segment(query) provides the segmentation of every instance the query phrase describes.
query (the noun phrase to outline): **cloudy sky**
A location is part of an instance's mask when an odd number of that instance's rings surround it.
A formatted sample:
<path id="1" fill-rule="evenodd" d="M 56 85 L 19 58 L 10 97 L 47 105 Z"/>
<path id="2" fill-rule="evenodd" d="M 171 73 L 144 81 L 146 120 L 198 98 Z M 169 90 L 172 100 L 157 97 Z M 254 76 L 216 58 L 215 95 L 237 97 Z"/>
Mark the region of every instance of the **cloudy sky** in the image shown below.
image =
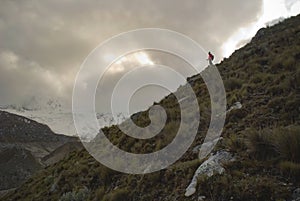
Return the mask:
<path id="1" fill-rule="evenodd" d="M 70 105 L 75 77 L 87 55 L 98 45 L 105 40 L 120 33 L 141 28 L 163 28 L 179 32 L 186 35 L 199 43 L 205 50 L 215 52 L 217 62 L 231 54 L 241 42 L 254 35 L 257 30 L 267 22 L 279 18 L 298 14 L 300 10 L 300 0 L 254 0 L 250 1 L 232 0 L 223 1 L 219 0 L 189 0 L 185 1 L 179 0 L 89 0 L 85 1 L 61 0 L 25 0 L 21 1 L 15 0 L 1 0 L 0 13 L 0 105 L 28 103 L 34 97 L 45 99 L 49 98 L 62 101 Z M 119 77 L 118 73 L 108 75 L 107 80 L 113 80 Z M 143 61 L 145 61 L 145 56 L 141 56 Z"/>

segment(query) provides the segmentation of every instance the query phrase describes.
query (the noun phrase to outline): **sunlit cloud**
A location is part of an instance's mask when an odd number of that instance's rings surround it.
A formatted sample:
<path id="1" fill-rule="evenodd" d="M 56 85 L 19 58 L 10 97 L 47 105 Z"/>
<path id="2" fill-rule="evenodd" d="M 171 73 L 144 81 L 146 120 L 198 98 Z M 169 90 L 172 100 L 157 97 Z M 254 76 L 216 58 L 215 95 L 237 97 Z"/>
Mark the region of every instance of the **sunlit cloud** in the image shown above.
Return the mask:
<path id="1" fill-rule="evenodd" d="M 263 12 L 256 22 L 250 24 L 246 27 L 241 28 L 231 37 L 222 45 L 222 53 L 224 57 L 228 57 L 238 48 L 239 48 L 252 38 L 259 29 L 268 25 L 271 25 L 278 20 L 282 19 L 299 14 L 300 12 L 300 0 L 264 0 L 263 5 Z M 245 43 L 241 45 L 241 41 L 244 41 Z"/>
<path id="2" fill-rule="evenodd" d="M 135 53 L 135 55 L 134 55 L 137 61 L 138 62 L 142 65 L 154 65 L 153 61 L 151 61 L 151 60 L 147 54 L 143 52 L 137 52 L 139 53 Z"/>
<path id="3" fill-rule="evenodd" d="M 112 74 L 116 73 L 120 73 L 125 71 L 126 70 L 132 69 L 137 67 L 148 66 L 153 66 L 154 64 L 154 63 L 146 52 L 145 52 L 139 51 L 141 52 L 138 52 L 124 56 L 119 59 L 113 64 L 111 66 L 108 71 L 108 73 L 112 73 Z"/>
<path id="4" fill-rule="evenodd" d="M 123 63 L 127 61 L 127 58 L 125 56 L 120 59 L 116 61 L 116 65 L 117 63 L 118 65 Z"/>
<path id="5" fill-rule="evenodd" d="M 256 19 L 257 14 L 261 11 L 261 0 L 244 1 L 236 0 L 220 1 L 192 0 L 185 2 L 178 0 L 150 1 L 145 0 L 113 1 L 96 0 L 86 1 L 63 1 L 55 0 L 33 1 L 1 1 L 0 14 L 0 105 L 19 104 L 30 101 L 33 97 L 38 96 L 52 99 L 65 100 L 69 106 L 71 105 L 73 85 L 75 81 L 76 75 L 88 54 L 98 45 L 118 34 L 132 30 L 148 27 L 168 29 L 182 33 L 193 39 L 206 49 L 213 51 L 217 59 L 221 54 L 221 45 L 240 27 L 245 27 Z M 110 73 L 107 77 L 108 87 L 124 73 L 138 67 L 147 66 L 154 67 L 150 70 L 155 70 L 154 64 L 160 64 L 164 61 L 169 60 L 170 66 L 176 66 L 178 61 L 173 58 L 168 59 L 157 56 L 144 51 L 140 51 L 128 55 L 113 63 L 105 73 Z M 117 52 L 106 51 L 106 55 L 98 55 L 111 63 L 116 57 Z M 89 71 L 87 75 L 95 73 L 104 66 L 95 66 L 94 72 Z M 100 109 L 109 110 L 110 105 L 105 103 Z M 185 72 L 178 66 L 179 71 Z M 121 47 L 126 44 L 117 44 Z"/>

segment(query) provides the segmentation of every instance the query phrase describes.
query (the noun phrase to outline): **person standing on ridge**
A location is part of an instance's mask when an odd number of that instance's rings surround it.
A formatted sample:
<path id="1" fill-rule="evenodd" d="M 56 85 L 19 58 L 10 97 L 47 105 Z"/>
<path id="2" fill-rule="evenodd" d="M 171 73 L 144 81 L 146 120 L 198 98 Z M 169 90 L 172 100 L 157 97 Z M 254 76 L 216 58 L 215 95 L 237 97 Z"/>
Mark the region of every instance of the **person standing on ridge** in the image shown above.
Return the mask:
<path id="1" fill-rule="evenodd" d="M 214 55 L 210 52 L 208 52 L 208 59 L 207 60 L 209 61 L 209 65 L 213 65 L 212 61 L 214 60 Z"/>

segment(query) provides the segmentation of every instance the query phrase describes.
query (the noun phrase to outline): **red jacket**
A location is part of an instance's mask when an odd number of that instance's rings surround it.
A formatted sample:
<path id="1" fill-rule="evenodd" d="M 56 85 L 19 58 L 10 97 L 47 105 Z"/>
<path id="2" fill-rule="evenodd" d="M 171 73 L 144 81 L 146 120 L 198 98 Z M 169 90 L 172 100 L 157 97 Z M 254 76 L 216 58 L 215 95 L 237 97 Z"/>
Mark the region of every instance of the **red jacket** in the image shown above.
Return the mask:
<path id="1" fill-rule="evenodd" d="M 210 52 L 208 55 L 208 59 L 211 60 L 215 59 L 214 58 L 214 57 Z"/>

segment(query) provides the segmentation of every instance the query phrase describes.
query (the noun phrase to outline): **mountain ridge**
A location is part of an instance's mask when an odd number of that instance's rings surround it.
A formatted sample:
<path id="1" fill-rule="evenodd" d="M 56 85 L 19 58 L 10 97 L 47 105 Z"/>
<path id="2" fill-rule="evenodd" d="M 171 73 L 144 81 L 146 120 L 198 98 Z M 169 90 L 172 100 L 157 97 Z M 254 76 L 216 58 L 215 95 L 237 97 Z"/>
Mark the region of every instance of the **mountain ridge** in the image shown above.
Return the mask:
<path id="1" fill-rule="evenodd" d="M 189 197 L 184 196 L 186 189 L 199 165 L 203 164 L 204 160 L 199 160 L 197 154 L 193 150 L 197 145 L 202 144 L 208 127 L 211 113 L 209 93 L 200 75 L 196 75 L 186 79 L 197 95 L 201 116 L 201 121 L 196 138 L 188 151 L 173 165 L 163 170 L 145 175 L 133 175 L 116 172 L 102 165 L 93 158 L 84 150 L 73 152 L 65 159 L 37 173 L 19 188 L 5 196 L 1 200 L 88 200 L 118 201 L 127 200 L 197 200 L 204 199 L 209 201 L 218 200 L 242 200 L 246 201 L 261 200 L 298 200 L 300 196 L 297 192 L 300 187 L 300 118 L 299 96 L 300 75 L 300 15 L 286 20 L 274 26 L 259 30 L 250 42 L 217 65 L 225 85 L 228 106 L 241 101 L 242 108 L 230 111 L 227 115 L 222 137 L 212 153 L 225 150 L 234 155 L 235 161 L 228 161 L 223 164 L 225 173 L 208 177 L 204 175 L 198 178 L 198 185 L 195 189 L 197 193 Z M 165 108 L 169 118 L 165 127 L 159 135 L 148 141 L 138 140 L 128 137 L 116 126 L 107 127 L 102 130 L 113 144 L 124 150 L 136 153 L 147 153 L 159 150 L 166 146 L 174 138 L 178 125 L 180 109 L 173 93 L 156 103 Z M 133 121 L 138 125 L 146 127 L 149 123 L 148 111 L 143 111 L 132 116 Z M 183 85 L 178 90 L 184 89 Z"/>
<path id="2" fill-rule="evenodd" d="M 59 160 L 49 163 L 45 163 L 42 159 L 49 154 L 55 155 L 51 152 L 57 151 L 55 150 L 67 143 L 74 143 L 78 141 L 78 138 L 66 136 L 54 133 L 47 125 L 38 123 L 38 122 L 22 116 L 9 113 L 4 111 L 0 111 L 0 184 L 0 190 L 6 190 L 17 187 L 32 175 L 32 174 L 41 169 L 46 165 L 52 164 Z M 61 159 L 67 153 L 62 153 Z"/>

